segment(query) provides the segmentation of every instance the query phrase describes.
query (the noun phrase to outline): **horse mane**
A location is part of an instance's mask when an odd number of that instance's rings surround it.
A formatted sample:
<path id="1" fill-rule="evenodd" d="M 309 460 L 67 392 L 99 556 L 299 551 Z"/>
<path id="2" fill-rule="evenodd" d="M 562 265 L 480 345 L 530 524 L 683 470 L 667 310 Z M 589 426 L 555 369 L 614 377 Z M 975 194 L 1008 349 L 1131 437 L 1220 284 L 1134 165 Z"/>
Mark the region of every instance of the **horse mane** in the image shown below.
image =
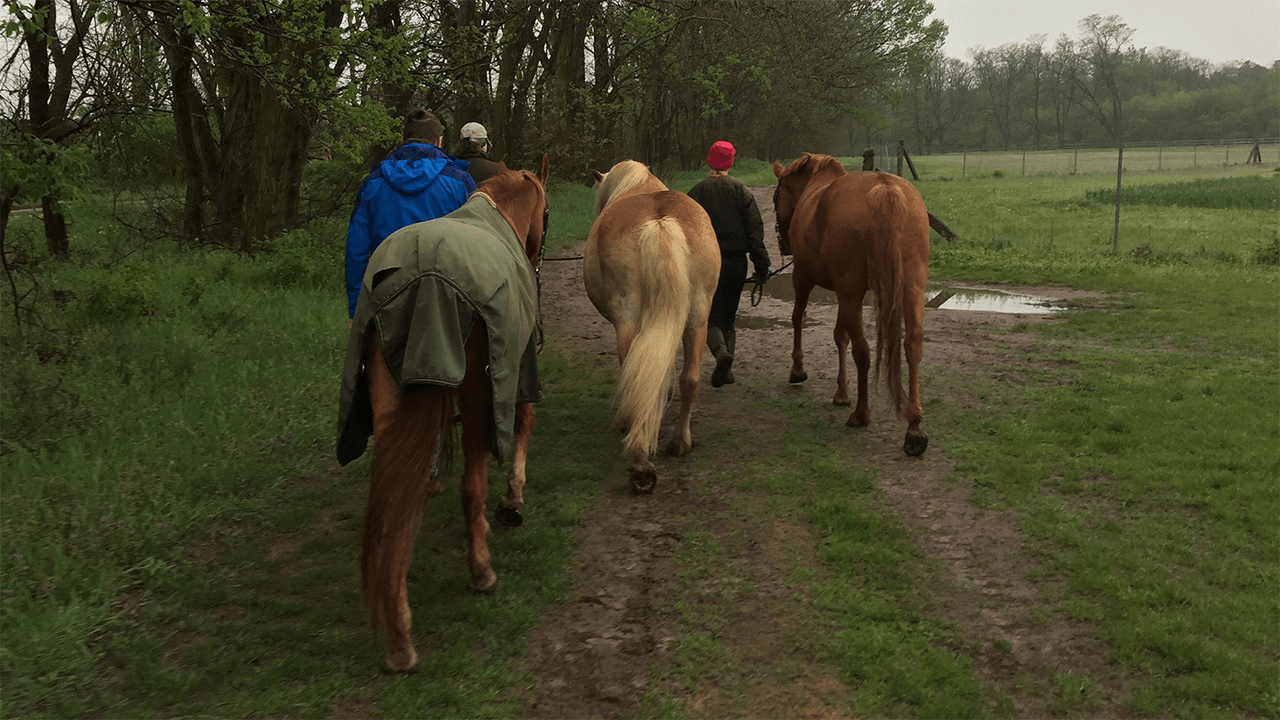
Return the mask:
<path id="1" fill-rule="evenodd" d="M 506 216 L 511 210 L 510 206 L 514 198 L 518 197 L 526 181 L 540 189 L 542 197 L 545 203 L 545 189 L 534 173 L 526 170 L 517 170 L 504 167 L 501 170 L 488 178 L 478 186 L 476 192 L 482 192 L 507 209 L 499 209 Z M 540 248 L 531 248 L 524 237 L 519 239 L 531 261 L 535 259 Z"/>
<path id="2" fill-rule="evenodd" d="M 657 177 L 652 174 L 647 166 L 637 161 L 631 160 L 625 160 L 618 163 L 604 176 L 596 190 L 595 201 L 595 214 L 598 215 L 611 202 L 626 195 L 630 190 L 647 181 L 651 181 L 659 186 L 661 190 L 667 190 L 666 186 Z"/>
<path id="3" fill-rule="evenodd" d="M 805 152 L 799 158 L 788 165 L 782 172 L 782 177 L 805 171 L 811 176 L 833 165 L 839 167 L 839 174 L 845 174 L 843 166 L 836 158 L 828 155 Z"/>

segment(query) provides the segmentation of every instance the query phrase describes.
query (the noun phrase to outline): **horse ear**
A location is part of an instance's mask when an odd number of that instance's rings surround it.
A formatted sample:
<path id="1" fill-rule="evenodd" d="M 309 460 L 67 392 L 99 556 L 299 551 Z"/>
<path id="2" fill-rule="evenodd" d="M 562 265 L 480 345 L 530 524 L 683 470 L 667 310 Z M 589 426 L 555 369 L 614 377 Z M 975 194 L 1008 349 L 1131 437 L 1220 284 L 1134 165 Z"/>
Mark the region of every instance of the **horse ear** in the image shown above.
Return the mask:
<path id="1" fill-rule="evenodd" d="M 540 160 L 536 176 L 538 179 L 544 186 L 549 178 L 549 157 L 547 153 L 544 153 Z"/>
<path id="2" fill-rule="evenodd" d="M 773 172 L 775 176 L 780 178 L 784 169 L 779 161 L 775 160 L 773 163 Z"/>
<path id="3" fill-rule="evenodd" d="M 594 182 L 597 183 L 601 182 L 604 178 L 606 176 L 598 171 L 592 170 L 591 173 Z"/>

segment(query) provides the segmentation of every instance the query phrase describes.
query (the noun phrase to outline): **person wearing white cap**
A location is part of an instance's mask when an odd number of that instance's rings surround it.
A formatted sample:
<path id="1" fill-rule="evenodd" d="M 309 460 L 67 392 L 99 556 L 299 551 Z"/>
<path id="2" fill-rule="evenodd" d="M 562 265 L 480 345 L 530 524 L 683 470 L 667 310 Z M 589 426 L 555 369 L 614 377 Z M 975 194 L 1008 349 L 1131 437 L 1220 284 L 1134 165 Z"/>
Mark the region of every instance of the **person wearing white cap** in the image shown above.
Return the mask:
<path id="1" fill-rule="evenodd" d="M 499 171 L 500 165 L 488 155 L 489 144 L 486 127 L 477 122 L 471 122 L 462 126 L 460 133 L 461 138 L 455 150 L 455 157 L 470 163 L 468 170 L 478 185 Z"/>

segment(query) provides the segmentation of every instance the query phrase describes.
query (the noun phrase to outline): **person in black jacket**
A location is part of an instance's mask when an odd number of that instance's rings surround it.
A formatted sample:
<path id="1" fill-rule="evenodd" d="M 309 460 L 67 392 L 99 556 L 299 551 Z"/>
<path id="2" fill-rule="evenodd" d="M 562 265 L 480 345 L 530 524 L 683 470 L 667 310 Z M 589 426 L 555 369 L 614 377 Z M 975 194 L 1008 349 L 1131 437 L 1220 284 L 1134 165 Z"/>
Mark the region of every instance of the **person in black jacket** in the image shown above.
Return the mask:
<path id="1" fill-rule="evenodd" d="M 762 282 L 768 277 L 770 260 L 763 242 L 764 231 L 762 218 L 753 196 L 743 183 L 727 174 L 734 161 L 735 149 L 728 141 L 719 141 L 710 146 L 707 161 L 711 169 L 709 176 L 690 189 L 688 195 L 702 206 L 709 216 L 716 234 L 721 253 L 721 268 L 718 284 L 709 314 L 707 344 L 717 362 L 710 383 L 716 388 L 735 382 L 731 369 L 736 342 L 736 318 L 740 297 L 747 279 L 747 258 L 748 254 L 755 269 L 755 281 Z"/>
<path id="2" fill-rule="evenodd" d="M 499 171 L 500 165 L 489 156 L 488 151 L 490 147 L 486 128 L 478 122 L 471 122 L 464 125 L 460 131 L 460 140 L 455 152 L 455 156 L 470 163 L 468 170 L 477 185 L 481 183 Z"/>

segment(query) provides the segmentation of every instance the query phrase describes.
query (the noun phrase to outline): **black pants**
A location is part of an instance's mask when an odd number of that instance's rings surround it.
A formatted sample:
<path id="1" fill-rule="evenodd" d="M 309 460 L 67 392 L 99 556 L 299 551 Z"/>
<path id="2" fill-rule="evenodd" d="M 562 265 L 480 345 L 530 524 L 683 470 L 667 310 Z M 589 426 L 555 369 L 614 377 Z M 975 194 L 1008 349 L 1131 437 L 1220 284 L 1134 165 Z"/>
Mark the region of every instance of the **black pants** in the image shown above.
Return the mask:
<path id="1" fill-rule="evenodd" d="M 710 309 L 708 322 L 710 326 L 720 328 L 727 336 L 735 331 L 736 319 L 740 298 L 747 278 L 748 259 L 746 253 L 732 253 L 727 255 L 723 255 L 718 283 Z"/>

